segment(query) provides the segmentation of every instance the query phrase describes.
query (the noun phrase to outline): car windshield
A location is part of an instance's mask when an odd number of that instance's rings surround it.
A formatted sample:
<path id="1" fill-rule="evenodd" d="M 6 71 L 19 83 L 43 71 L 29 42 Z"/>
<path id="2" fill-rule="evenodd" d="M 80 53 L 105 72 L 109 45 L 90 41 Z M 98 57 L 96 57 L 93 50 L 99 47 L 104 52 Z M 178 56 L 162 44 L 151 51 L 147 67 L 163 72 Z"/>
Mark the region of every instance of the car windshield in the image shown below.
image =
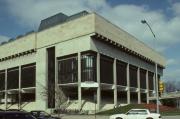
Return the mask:
<path id="1" fill-rule="evenodd" d="M 146 115 L 147 113 L 147 111 L 145 110 L 131 110 L 125 114 L 130 115 L 136 115 L 134 114 L 142 115 Z"/>

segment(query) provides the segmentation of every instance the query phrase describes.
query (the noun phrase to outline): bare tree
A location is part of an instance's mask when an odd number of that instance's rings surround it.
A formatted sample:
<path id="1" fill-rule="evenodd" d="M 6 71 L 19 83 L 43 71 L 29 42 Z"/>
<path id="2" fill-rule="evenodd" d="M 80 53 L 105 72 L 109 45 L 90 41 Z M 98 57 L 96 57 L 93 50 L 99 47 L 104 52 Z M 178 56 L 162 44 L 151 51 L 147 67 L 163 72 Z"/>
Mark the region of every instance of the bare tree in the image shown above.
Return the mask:
<path id="1" fill-rule="evenodd" d="M 66 96 L 62 90 L 63 89 L 56 84 L 48 84 L 51 86 L 47 87 L 49 86 L 44 86 L 40 84 L 42 88 L 42 92 L 41 90 L 40 94 L 44 100 L 46 100 L 48 103 L 49 107 L 51 107 L 51 112 L 52 114 L 52 110 L 55 109 L 57 110 L 58 118 L 60 115 L 60 111 L 62 108 L 66 108 L 64 107 L 63 106 L 63 102 L 64 104 L 67 100 L 67 97 Z"/>

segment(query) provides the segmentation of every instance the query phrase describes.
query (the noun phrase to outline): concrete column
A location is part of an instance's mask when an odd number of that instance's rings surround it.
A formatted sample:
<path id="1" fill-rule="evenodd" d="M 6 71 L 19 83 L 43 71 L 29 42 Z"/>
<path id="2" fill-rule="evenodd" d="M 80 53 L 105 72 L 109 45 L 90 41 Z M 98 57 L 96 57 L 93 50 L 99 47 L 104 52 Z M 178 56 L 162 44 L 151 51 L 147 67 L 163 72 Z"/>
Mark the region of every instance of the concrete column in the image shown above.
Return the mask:
<path id="1" fill-rule="evenodd" d="M 147 92 L 146 91 L 147 104 L 149 104 L 149 80 L 148 69 L 146 72 L 146 90 Z"/>
<path id="2" fill-rule="evenodd" d="M 7 87 L 7 68 L 5 71 L 5 110 L 7 110 L 7 100 L 8 96 Z"/>
<path id="3" fill-rule="evenodd" d="M 56 58 L 55 59 L 55 100 L 58 99 L 58 93 L 59 89 L 58 84 L 58 62 Z M 58 109 L 59 105 L 58 103 L 60 102 L 55 101 L 55 107 L 57 107 Z M 56 57 L 56 56 L 55 55 L 55 57 Z"/>
<path id="4" fill-rule="evenodd" d="M 141 97 L 140 84 L 140 68 L 138 66 L 137 73 L 137 78 L 138 90 L 138 104 L 141 104 Z"/>
<path id="5" fill-rule="evenodd" d="M 126 68 L 127 74 L 126 73 L 127 77 L 126 75 L 127 79 L 127 89 L 128 87 L 127 92 L 127 104 L 130 104 L 130 80 L 129 76 L 130 78 L 129 74 L 130 76 L 129 69 L 129 63 L 128 63 Z"/>
<path id="6" fill-rule="evenodd" d="M 100 53 L 97 53 L 97 81 L 98 85 L 97 92 L 97 110 L 100 110 L 101 106 L 101 90 L 100 77 Z"/>
<path id="7" fill-rule="evenodd" d="M 38 110 L 46 110 L 47 108 L 47 104 L 48 100 L 46 99 L 48 99 L 47 95 L 41 95 L 44 94 L 46 91 L 47 93 L 47 52 L 45 48 L 41 49 L 38 49 L 36 53 L 36 88 L 35 92 L 36 94 L 35 98 L 36 96 L 36 100 L 35 104 L 36 102 L 35 109 Z"/>
<path id="8" fill-rule="evenodd" d="M 82 97 L 81 84 L 81 54 L 82 53 L 78 52 L 78 106 L 79 110 L 81 110 L 82 102 Z"/>
<path id="9" fill-rule="evenodd" d="M 114 58 L 113 69 L 113 73 L 114 87 L 114 106 L 117 106 L 117 71 L 116 64 L 117 60 L 115 59 Z"/>
<path id="10" fill-rule="evenodd" d="M 155 95 L 153 96 L 157 95 L 155 94 L 156 92 L 155 93 L 156 89 L 156 83 L 155 72 L 153 75 L 153 91 Z"/>
<path id="11" fill-rule="evenodd" d="M 18 109 L 21 109 L 21 66 L 19 66 L 19 85 L 18 98 Z"/>

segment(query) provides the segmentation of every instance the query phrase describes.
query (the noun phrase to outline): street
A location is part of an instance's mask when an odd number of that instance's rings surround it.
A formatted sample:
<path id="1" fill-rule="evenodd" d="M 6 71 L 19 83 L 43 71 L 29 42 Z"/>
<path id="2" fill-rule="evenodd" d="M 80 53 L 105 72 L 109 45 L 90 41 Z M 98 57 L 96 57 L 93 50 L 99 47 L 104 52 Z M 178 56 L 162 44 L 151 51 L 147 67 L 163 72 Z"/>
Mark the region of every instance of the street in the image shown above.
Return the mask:
<path id="1" fill-rule="evenodd" d="M 95 116 L 93 115 L 64 115 L 63 114 L 62 119 L 95 119 Z M 180 115 L 176 116 L 164 116 L 163 119 L 180 119 Z M 109 116 L 98 115 L 97 117 L 96 115 L 96 119 L 109 119 Z"/>

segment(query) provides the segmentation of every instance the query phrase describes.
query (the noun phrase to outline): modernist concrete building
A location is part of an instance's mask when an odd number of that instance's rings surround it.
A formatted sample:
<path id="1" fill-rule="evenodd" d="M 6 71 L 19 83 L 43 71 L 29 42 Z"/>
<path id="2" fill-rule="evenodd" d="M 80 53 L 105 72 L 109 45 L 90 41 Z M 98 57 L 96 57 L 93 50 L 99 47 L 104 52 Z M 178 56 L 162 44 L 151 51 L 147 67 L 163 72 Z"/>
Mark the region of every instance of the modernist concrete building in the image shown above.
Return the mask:
<path id="1" fill-rule="evenodd" d="M 158 80 L 163 74 L 163 70 L 165 67 L 165 58 L 142 42 L 138 40 L 127 32 L 116 26 L 96 13 L 89 13 L 84 11 L 71 16 L 60 13 L 46 19 L 42 20 L 38 32 L 30 32 L 24 35 L 19 36 L 15 39 L 11 39 L 6 43 L 1 43 L 0 48 L 0 108 L 4 109 L 21 108 L 27 110 L 36 109 L 41 109 L 45 110 L 54 108 L 58 105 L 56 100 L 58 96 L 58 91 L 55 89 L 60 89 L 61 97 L 63 96 L 67 101 L 63 103 L 65 109 L 94 110 L 94 105 L 96 101 L 96 108 L 100 110 L 112 108 L 115 106 L 133 103 L 149 103 L 149 98 L 153 93 L 155 89 L 155 63 L 158 63 Z"/>

